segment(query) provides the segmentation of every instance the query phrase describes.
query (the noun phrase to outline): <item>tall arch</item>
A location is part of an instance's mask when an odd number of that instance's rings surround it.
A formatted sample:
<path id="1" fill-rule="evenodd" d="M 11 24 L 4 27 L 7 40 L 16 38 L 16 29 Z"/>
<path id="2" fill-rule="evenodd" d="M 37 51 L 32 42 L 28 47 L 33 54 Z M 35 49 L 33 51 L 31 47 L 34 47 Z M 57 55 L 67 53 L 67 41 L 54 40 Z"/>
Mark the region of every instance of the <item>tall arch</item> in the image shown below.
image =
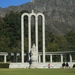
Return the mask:
<path id="1" fill-rule="evenodd" d="M 37 17 L 42 16 L 42 36 L 43 48 L 41 49 L 43 49 L 42 53 L 43 57 L 43 62 L 45 62 L 45 17 L 42 13 L 38 13 L 37 16 Z"/>
<path id="2" fill-rule="evenodd" d="M 29 30 L 28 31 L 30 31 L 28 32 L 29 33 L 32 31 L 30 30 L 30 20 L 32 20 L 30 19 L 30 15 L 28 13 L 23 13 L 21 17 L 21 61 L 22 61 L 22 63 L 24 63 L 24 18 L 25 16 L 28 16 L 28 28 Z M 29 37 L 28 38 L 30 38 L 31 37 L 31 34 L 28 34 Z M 31 42 L 31 40 L 29 40 Z M 29 43 L 28 43 L 29 44 Z M 30 46 L 30 45 L 29 46 Z M 30 47 L 29 47 L 30 48 Z"/>
<path id="3" fill-rule="evenodd" d="M 35 42 L 37 53 L 38 56 L 38 16 L 42 16 L 42 35 L 43 39 L 42 37 L 43 45 L 43 62 L 45 62 L 45 16 L 41 13 L 36 14 L 32 11 L 33 12 L 29 14 L 27 13 L 22 14 L 21 19 L 21 47 L 22 59 L 22 63 L 24 63 L 24 16 L 28 16 L 28 51 L 30 54 L 31 48 L 31 17 L 34 16 L 35 18 Z M 30 61 L 30 57 L 29 55 L 29 59 Z"/>

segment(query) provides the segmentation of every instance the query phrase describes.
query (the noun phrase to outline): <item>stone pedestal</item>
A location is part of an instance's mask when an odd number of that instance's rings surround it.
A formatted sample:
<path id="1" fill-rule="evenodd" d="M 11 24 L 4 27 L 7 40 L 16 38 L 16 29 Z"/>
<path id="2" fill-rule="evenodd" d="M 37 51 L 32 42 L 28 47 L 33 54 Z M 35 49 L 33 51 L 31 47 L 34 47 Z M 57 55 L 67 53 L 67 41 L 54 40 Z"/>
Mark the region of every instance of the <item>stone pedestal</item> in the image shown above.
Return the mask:
<path id="1" fill-rule="evenodd" d="M 32 56 L 31 59 L 31 63 L 30 68 L 37 68 L 37 63 L 38 65 L 37 60 L 37 56 Z"/>
<path id="2" fill-rule="evenodd" d="M 38 54 L 36 50 L 35 44 L 33 44 L 33 46 L 31 50 L 31 56 L 30 61 L 31 59 L 30 64 L 30 68 L 37 68 L 37 67 L 38 55 L 37 57 Z"/>

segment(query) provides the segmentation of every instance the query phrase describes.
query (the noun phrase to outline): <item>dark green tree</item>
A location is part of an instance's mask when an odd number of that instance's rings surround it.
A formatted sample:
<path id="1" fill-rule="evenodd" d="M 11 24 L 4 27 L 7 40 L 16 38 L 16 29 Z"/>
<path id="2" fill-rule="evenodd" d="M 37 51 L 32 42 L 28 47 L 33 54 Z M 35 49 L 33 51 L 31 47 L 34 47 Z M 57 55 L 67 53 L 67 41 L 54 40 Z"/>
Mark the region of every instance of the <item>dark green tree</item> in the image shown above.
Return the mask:
<path id="1" fill-rule="evenodd" d="M 73 32 L 72 30 L 68 32 L 65 37 L 66 37 L 68 42 L 68 46 L 67 50 L 73 51 L 74 49 L 75 51 L 75 32 Z"/>

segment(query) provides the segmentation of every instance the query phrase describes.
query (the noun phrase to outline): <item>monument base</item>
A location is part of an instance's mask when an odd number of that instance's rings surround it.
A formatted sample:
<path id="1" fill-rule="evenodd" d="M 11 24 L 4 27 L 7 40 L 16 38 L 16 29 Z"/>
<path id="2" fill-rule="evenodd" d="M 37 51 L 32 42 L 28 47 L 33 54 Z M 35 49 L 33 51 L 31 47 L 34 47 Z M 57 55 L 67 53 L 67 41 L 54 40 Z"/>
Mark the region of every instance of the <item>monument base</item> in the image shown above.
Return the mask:
<path id="1" fill-rule="evenodd" d="M 27 68 L 25 69 L 29 68 L 33 68 L 31 69 L 38 68 L 62 68 L 62 63 L 60 62 L 54 62 L 52 63 L 36 63 L 29 65 L 29 63 L 10 63 L 9 68 Z M 73 66 L 74 63 L 75 65 L 75 62 L 70 63 L 72 62 L 68 62 L 70 68 L 74 67 Z M 50 67 L 47 65 L 50 64 Z"/>
<path id="2" fill-rule="evenodd" d="M 38 64 L 36 63 L 32 63 L 34 64 L 31 64 L 29 68 L 37 68 L 38 66 Z"/>
<path id="3" fill-rule="evenodd" d="M 29 68 L 29 63 L 10 63 L 9 68 Z"/>
<path id="4" fill-rule="evenodd" d="M 38 65 L 37 61 L 38 63 L 38 54 L 37 53 L 35 44 L 33 44 L 33 47 L 31 49 L 31 53 L 30 62 L 31 60 L 30 68 L 37 68 L 37 63 Z"/>

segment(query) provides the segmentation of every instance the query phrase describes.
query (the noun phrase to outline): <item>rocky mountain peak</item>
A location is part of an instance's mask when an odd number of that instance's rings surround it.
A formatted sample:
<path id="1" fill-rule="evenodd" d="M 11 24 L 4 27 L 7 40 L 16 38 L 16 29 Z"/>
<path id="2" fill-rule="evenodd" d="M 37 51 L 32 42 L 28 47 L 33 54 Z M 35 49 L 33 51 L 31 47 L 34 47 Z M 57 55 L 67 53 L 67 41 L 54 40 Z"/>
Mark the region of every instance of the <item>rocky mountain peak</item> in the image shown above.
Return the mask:
<path id="1" fill-rule="evenodd" d="M 71 30 L 75 31 L 75 0 L 35 0 L 33 5 L 31 2 L 17 6 L 13 6 L 6 8 L 0 8 L 0 16 L 4 17 L 7 12 L 8 14 L 11 10 L 21 12 L 19 11 L 26 10 L 30 12 L 31 12 L 31 11 L 33 8 L 36 13 L 39 12 L 41 12 L 45 15 L 46 19 L 46 30 L 54 32 L 56 34 L 64 34 Z"/>

